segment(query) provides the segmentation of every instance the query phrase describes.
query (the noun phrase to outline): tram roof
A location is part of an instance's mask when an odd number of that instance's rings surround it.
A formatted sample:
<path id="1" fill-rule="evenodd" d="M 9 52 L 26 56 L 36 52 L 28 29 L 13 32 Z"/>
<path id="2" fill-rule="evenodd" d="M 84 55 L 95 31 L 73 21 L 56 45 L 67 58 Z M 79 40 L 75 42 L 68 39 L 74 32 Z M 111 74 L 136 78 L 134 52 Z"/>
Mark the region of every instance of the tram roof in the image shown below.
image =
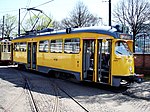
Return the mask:
<path id="1" fill-rule="evenodd" d="M 51 31 L 34 34 L 33 32 L 31 35 L 26 35 L 18 37 L 17 37 L 13 40 L 19 39 L 30 38 L 34 38 L 42 36 L 50 36 L 54 35 L 67 34 L 83 33 L 91 33 L 104 34 L 112 36 L 115 38 L 119 38 L 118 34 L 117 29 L 109 26 L 92 26 L 92 27 L 76 28 L 69 28 L 65 30 Z"/>

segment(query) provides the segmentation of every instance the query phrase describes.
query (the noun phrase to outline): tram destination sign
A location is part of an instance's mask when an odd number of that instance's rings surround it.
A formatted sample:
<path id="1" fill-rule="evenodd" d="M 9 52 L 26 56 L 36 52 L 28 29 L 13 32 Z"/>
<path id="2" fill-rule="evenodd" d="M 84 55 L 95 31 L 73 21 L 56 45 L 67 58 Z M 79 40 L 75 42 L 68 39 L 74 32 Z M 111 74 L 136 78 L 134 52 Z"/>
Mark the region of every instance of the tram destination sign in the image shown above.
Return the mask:
<path id="1" fill-rule="evenodd" d="M 126 34 L 120 34 L 120 37 L 121 39 L 132 40 L 132 35 Z"/>

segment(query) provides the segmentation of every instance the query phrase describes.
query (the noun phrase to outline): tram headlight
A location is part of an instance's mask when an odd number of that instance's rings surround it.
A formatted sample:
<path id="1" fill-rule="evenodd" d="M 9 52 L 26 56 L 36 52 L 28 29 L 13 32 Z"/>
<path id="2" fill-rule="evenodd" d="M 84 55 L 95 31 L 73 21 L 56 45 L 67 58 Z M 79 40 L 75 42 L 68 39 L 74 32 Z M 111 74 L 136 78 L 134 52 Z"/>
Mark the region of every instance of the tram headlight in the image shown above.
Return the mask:
<path id="1" fill-rule="evenodd" d="M 132 67 L 130 65 L 129 70 L 131 73 L 132 71 Z"/>

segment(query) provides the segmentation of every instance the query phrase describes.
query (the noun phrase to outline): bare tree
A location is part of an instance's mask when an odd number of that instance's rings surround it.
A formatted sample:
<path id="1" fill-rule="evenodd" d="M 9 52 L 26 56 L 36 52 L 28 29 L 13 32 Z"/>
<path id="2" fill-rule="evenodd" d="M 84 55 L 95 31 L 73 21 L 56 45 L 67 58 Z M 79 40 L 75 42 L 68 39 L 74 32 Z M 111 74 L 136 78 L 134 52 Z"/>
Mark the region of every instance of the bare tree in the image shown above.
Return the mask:
<path id="1" fill-rule="evenodd" d="M 57 21 L 53 21 L 52 26 L 53 24 L 53 28 L 59 30 L 63 29 L 62 24 L 61 26 L 61 22 Z"/>
<path id="2" fill-rule="evenodd" d="M 149 4 L 148 0 L 144 1 L 146 0 L 122 0 L 121 2 L 117 4 L 116 9 L 114 11 L 114 17 L 116 17 L 116 18 L 120 23 L 124 25 L 128 25 L 130 28 L 133 34 L 133 40 L 135 43 L 135 38 L 136 36 L 142 29 L 143 24 L 150 19 L 150 2 Z M 136 44 L 133 44 L 133 48 L 135 45 Z"/>
<path id="3" fill-rule="evenodd" d="M 99 23 L 99 18 L 90 13 L 87 7 L 87 6 L 84 5 L 82 1 L 81 3 L 80 0 L 76 5 L 74 9 L 70 12 L 70 16 L 69 17 L 64 19 L 61 21 L 62 25 L 63 28 L 70 27 L 84 27 L 93 26 Z"/>
<path id="4" fill-rule="evenodd" d="M 10 36 L 14 35 L 11 33 L 15 33 L 13 32 L 17 26 L 17 20 L 15 16 L 12 16 L 7 14 L 6 16 L 5 14 L 4 25 L 4 34 L 5 38 L 10 38 Z"/>

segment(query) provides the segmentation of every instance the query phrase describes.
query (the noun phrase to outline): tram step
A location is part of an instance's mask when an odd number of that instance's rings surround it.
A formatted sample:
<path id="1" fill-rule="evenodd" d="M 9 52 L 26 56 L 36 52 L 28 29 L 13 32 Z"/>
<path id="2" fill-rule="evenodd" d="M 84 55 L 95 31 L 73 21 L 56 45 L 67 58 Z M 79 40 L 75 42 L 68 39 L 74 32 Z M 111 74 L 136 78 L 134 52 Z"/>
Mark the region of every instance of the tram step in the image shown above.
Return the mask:
<path id="1" fill-rule="evenodd" d="M 102 78 L 106 79 L 110 79 L 109 78 L 108 76 L 102 76 Z"/>
<path id="2" fill-rule="evenodd" d="M 101 78 L 101 82 L 108 83 L 109 79 L 108 81 L 108 78 Z"/>

